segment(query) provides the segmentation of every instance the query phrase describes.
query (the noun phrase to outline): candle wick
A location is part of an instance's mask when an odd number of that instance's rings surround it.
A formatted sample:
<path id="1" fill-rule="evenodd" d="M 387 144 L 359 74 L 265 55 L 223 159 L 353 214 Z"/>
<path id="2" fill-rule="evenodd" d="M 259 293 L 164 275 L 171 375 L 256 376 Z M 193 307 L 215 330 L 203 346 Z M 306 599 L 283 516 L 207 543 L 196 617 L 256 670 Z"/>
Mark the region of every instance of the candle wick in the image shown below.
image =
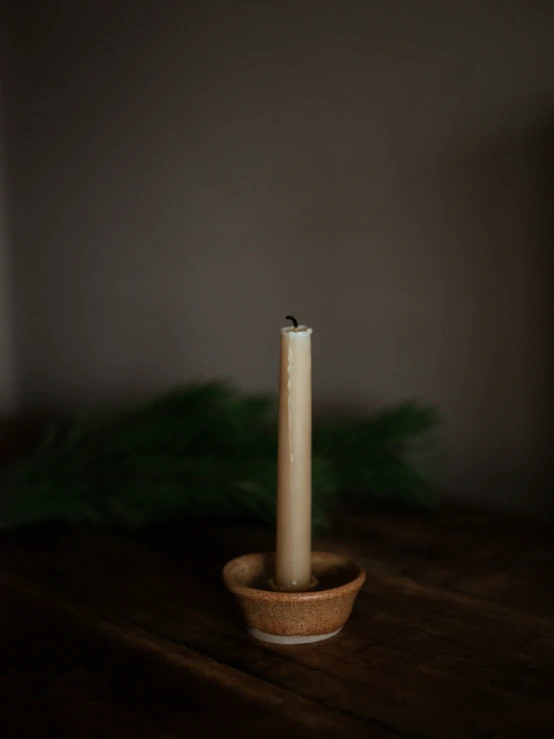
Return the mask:
<path id="1" fill-rule="evenodd" d="M 295 329 L 298 328 L 298 321 L 293 316 L 289 315 L 287 315 L 286 318 L 287 320 L 291 320 L 293 323 Z"/>

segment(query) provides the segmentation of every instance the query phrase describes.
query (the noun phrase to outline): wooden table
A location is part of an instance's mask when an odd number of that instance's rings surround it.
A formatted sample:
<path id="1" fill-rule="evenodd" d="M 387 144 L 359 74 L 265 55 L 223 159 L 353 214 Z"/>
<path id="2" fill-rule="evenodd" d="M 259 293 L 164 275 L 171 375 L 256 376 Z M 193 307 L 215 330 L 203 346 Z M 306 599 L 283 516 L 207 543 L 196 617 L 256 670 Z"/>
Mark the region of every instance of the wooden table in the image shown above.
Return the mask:
<path id="1" fill-rule="evenodd" d="M 345 519 L 333 533 L 317 542 L 318 548 L 347 553 L 368 568 L 369 576 L 345 631 L 334 639 L 315 645 L 284 647 L 253 642 L 241 628 L 233 604 L 220 582 L 221 565 L 236 554 L 272 549 L 272 532 L 245 526 L 208 522 L 136 530 L 48 527 L 0 535 L 0 735 L 3 739 L 45 737 L 56 739 L 128 739 L 229 736 L 248 737 L 408 737 L 494 739 L 505 737 L 554 737 L 554 543 L 551 526 L 450 508 L 431 517 L 381 513 Z"/>

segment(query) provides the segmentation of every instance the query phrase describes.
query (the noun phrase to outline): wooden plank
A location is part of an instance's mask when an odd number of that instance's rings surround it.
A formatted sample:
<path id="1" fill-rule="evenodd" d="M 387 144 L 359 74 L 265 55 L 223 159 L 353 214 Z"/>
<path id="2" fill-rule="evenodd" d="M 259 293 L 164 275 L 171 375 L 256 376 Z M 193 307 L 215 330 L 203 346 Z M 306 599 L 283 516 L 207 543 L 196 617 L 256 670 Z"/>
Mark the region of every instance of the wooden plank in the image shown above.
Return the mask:
<path id="1" fill-rule="evenodd" d="M 554 614 L 554 588 L 544 586 L 554 581 L 554 526 L 551 521 L 537 522 L 500 514 L 485 514 L 474 510 L 449 506 L 434 514 L 378 513 L 362 516 L 345 516 L 337 530 L 320 542 L 320 547 L 334 546 L 368 567 L 377 566 L 391 573 L 408 577 L 423 584 L 461 593 L 550 616 Z"/>
<path id="2" fill-rule="evenodd" d="M 12 565 L 18 572 L 85 603 L 106 616 L 130 622 L 175 643 L 181 644 L 337 713 L 392 734 L 438 737 L 470 737 L 491 723 L 499 730 L 501 716 L 508 712 L 522 716 L 541 709 L 554 690 L 553 622 L 548 618 L 469 595 L 425 584 L 375 566 L 346 631 L 340 637 L 317 646 L 287 648 L 252 643 L 242 631 L 220 582 L 220 565 L 240 547 L 257 548 L 265 534 L 256 531 L 251 535 L 207 538 L 205 530 L 194 533 L 164 528 L 135 534 L 59 530 L 55 541 L 28 535 L 11 547 Z M 61 561 L 67 562 L 63 571 L 58 567 Z"/>
<path id="3" fill-rule="evenodd" d="M 487 515 L 471 510 L 449 507 L 435 514 L 427 515 L 376 512 L 371 515 L 345 516 L 341 524 L 329 535 L 316 539 L 316 548 L 342 552 L 354 558 L 369 569 L 378 568 L 442 590 L 464 593 L 479 598 L 550 616 L 554 613 L 554 588 L 543 585 L 554 581 L 554 527 L 551 522 L 542 524 L 499 515 Z M 198 555 L 193 550 L 198 542 L 202 551 L 210 550 L 208 565 L 219 567 L 229 558 L 245 552 L 271 550 L 275 544 L 272 530 L 225 522 L 197 528 L 163 528 L 160 537 L 167 535 L 168 556 L 186 557 Z M 13 541 L 13 556 L 17 556 L 17 540 L 64 537 L 66 530 L 61 527 L 47 528 L 18 533 L 14 539 L 7 535 L 6 547 Z M 156 540 L 155 528 L 139 534 L 145 546 Z M 123 540 L 129 534 L 122 532 Z"/>
<path id="4" fill-rule="evenodd" d="M 145 739 L 160 737 L 218 736 L 222 728 L 231 735 L 263 733 L 267 737 L 308 736 L 385 738 L 377 729 L 369 731 L 358 722 L 334 714 L 299 697 L 131 626 L 98 619 L 91 611 L 58 597 L 54 601 L 44 589 L 4 576 L 0 589 L 4 609 L 0 609 L 0 629 L 3 636 L 0 645 L 0 717 L 3 737 L 67 737 Z"/>

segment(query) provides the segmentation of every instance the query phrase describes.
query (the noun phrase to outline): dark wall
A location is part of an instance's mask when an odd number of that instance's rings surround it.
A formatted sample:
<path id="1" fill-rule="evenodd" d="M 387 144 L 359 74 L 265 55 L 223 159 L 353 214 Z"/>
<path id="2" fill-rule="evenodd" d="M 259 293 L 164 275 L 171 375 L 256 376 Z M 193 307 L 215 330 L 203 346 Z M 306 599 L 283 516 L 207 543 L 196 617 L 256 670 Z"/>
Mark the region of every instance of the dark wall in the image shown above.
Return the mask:
<path id="1" fill-rule="evenodd" d="M 23 406 L 78 406 L 149 393 L 189 378 L 226 376 L 249 388 L 276 389 L 279 327 L 289 311 L 314 327 L 314 387 L 316 408 L 367 407 L 414 395 L 439 404 L 445 418 L 445 483 L 454 493 L 533 505 L 545 472 L 548 423 L 549 291 L 545 265 L 552 242 L 551 203 L 547 194 L 552 165 L 546 154 L 554 90 L 554 2 L 433 2 L 60 2 L 14 3 L 10 27 L 7 111 L 11 236 L 15 277 L 16 350 Z"/>

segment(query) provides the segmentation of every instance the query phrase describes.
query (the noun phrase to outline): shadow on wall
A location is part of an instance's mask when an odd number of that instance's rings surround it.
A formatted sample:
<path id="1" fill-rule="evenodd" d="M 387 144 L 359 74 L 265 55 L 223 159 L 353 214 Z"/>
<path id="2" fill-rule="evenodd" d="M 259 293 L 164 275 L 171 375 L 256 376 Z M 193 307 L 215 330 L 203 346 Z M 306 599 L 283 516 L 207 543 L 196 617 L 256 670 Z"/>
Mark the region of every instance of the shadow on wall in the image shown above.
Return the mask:
<path id="1" fill-rule="evenodd" d="M 548 495 L 547 508 L 552 518 L 554 518 L 554 493 L 552 489 L 552 482 L 554 478 L 554 121 L 552 121 L 545 135 L 543 149 L 538 153 L 544 164 L 544 182 L 542 208 L 545 237 L 543 248 L 544 266 L 543 278 L 544 282 L 544 306 L 545 332 L 548 351 L 545 367 L 546 379 L 545 383 L 546 393 L 544 401 L 544 411 L 546 419 L 544 445 L 545 461 L 545 499 Z"/>
<path id="2" fill-rule="evenodd" d="M 441 359 L 443 372 L 450 378 L 452 407 L 444 410 L 448 421 L 447 440 L 456 452 L 448 462 L 452 492 L 527 509 L 554 510 L 554 500 L 549 497 L 548 484 L 552 476 L 552 418 L 554 413 L 553 272 L 554 224 L 552 194 L 554 190 L 554 123 L 518 135 L 501 135 L 479 143 L 444 164 L 436 182 L 445 191 L 442 200 L 447 204 L 441 217 L 448 221 L 442 233 L 449 233 L 453 242 L 444 246 L 451 256 L 442 262 L 445 300 L 443 331 L 451 337 L 442 346 L 461 347 Z"/>

